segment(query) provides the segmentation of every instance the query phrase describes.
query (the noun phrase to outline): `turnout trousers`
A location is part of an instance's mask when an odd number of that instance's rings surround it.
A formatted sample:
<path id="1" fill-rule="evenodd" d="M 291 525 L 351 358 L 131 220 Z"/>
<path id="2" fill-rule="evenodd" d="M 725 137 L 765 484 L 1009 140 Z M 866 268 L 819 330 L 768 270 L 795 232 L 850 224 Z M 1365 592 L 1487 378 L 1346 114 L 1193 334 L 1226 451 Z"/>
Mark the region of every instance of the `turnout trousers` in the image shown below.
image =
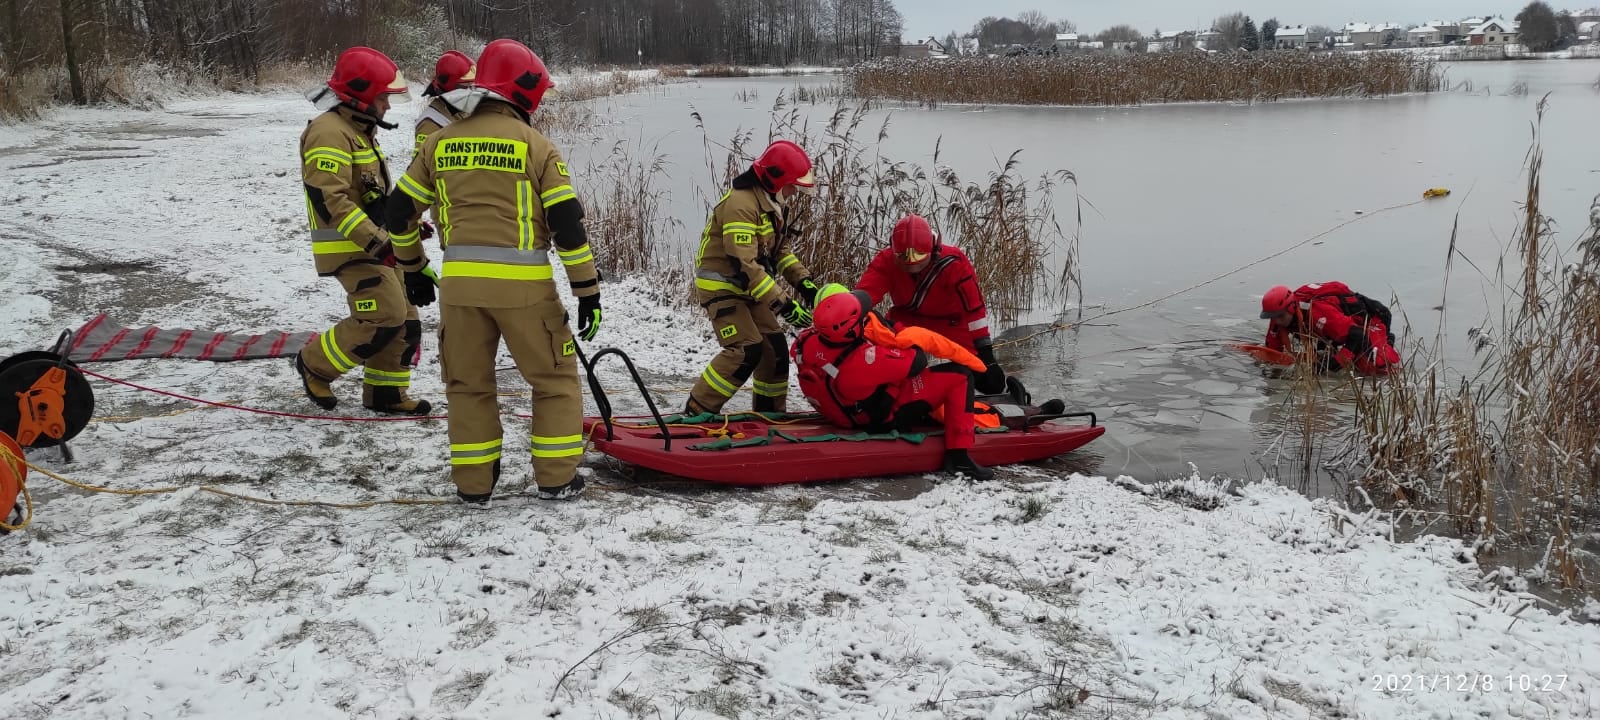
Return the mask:
<path id="1" fill-rule="evenodd" d="M 775 315 L 767 306 L 737 297 L 728 297 L 707 303 L 706 311 L 722 350 L 703 371 L 693 387 L 687 409 L 693 412 L 721 413 L 724 406 L 748 380 L 754 379 L 752 408 L 759 412 L 784 412 L 786 408 L 789 364 L 788 342 Z"/>
<path id="2" fill-rule="evenodd" d="M 417 309 L 407 301 L 399 269 L 373 264 L 354 264 L 339 270 L 336 275 L 346 294 L 349 315 L 300 350 L 301 360 L 310 371 L 328 381 L 335 380 L 359 366 L 363 368 L 363 402 L 366 406 L 395 404 L 404 397 L 410 385 L 411 375 L 420 353 L 421 326 Z"/>
<path id="3" fill-rule="evenodd" d="M 503 431 L 500 419 L 495 364 L 502 337 L 519 373 L 532 389 L 531 456 L 533 475 L 538 487 L 555 488 L 572 481 L 583 455 L 582 404 L 574 340 L 560 302 L 546 302 L 519 308 L 487 308 L 441 303 L 440 351 L 441 367 L 449 406 L 448 429 L 452 478 L 461 494 L 491 494 L 502 454 Z"/>

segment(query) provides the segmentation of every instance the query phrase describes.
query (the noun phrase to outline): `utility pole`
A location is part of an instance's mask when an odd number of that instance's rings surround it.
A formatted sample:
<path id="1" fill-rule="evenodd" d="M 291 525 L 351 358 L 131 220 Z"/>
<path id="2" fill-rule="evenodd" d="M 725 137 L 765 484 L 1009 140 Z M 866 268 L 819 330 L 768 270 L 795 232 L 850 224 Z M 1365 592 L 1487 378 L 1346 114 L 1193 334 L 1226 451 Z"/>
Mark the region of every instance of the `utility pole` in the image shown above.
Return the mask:
<path id="1" fill-rule="evenodd" d="M 640 68 L 642 68 L 642 22 L 643 18 L 637 18 L 637 29 L 636 34 L 638 63 Z"/>

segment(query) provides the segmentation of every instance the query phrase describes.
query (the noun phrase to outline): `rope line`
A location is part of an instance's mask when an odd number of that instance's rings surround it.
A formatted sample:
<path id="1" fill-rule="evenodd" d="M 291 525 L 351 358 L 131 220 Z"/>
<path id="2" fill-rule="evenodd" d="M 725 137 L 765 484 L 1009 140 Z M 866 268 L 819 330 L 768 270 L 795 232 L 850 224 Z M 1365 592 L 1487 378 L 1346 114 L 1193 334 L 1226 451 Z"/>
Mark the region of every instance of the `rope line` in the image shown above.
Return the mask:
<path id="1" fill-rule="evenodd" d="M 1293 245 L 1251 262 L 1190 286 L 1137 305 L 1107 311 L 1080 321 L 1055 323 L 1044 329 L 1019 338 L 1014 338 L 992 343 L 997 347 L 1023 343 L 1039 337 L 1093 322 L 1106 317 L 1148 307 L 1200 288 L 1290 252 L 1318 240 L 1354 223 L 1392 211 L 1407 208 L 1427 202 L 1426 198 L 1387 207 L 1349 219 Z"/>

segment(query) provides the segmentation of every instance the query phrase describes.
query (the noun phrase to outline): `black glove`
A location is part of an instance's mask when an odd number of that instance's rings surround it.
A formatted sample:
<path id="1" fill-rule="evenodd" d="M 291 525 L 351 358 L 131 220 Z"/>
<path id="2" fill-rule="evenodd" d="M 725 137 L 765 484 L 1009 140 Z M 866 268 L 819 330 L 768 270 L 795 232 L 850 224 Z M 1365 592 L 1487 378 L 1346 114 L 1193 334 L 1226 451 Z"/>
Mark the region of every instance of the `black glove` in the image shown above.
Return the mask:
<path id="1" fill-rule="evenodd" d="M 985 345 L 978 348 L 976 355 L 986 366 L 986 371 L 975 378 L 975 389 L 978 394 L 989 395 L 994 395 L 1006 392 L 1007 388 L 1005 381 L 1006 377 L 1003 369 L 995 357 L 992 345 Z"/>
<path id="2" fill-rule="evenodd" d="M 806 328 L 812 324 L 812 313 L 797 301 L 792 299 L 787 299 L 773 306 L 773 311 L 791 325 L 797 328 Z"/>
<path id="3" fill-rule="evenodd" d="M 578 298 L 579 307 L 578 316 L 578 336 L 586 342 L 592 340 L 599 330 L 602 319 L 602 311 L 599 293 Z"/>
<path id="4" fill-rule="evenodd" d="M 431 239 L 435 234 L 435 230 L 431 223 L 427 221 L 422 221 L 419 225 L 419 229 L 420 239 L 425 241 Z"/>
<path id="5" fill-rule="evenodd" d="M 808 277 L 801 280 L 799 284 L 798 290 L 803 297 L 806 306 L 815 309 L 816 297 L 820 290 L 820 286 L 812 279 Z"/>
<path id="6" fill-rule="evenodd" d="M 423 307 L 432 304 L 436 299 L 436 290 L 432 279 L 420 271 L 408 271 L 404 273 L 405 289 L 408 302 L 414 306 Z"/>

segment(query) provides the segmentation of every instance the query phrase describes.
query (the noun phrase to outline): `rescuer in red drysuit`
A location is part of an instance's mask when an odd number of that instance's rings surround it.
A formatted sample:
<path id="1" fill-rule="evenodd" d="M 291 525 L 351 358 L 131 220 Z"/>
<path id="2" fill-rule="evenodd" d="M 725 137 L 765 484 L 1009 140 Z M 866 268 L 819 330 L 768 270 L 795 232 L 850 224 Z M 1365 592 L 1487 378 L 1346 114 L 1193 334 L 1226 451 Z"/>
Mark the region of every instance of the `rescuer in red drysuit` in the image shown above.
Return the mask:
<path id="1" fill-rule="evenodd" d="M 1025 389 L 1017 379 L 1007 377 L 994 355 L 986 306 L 972 263 L 959 248 L 944 245 L 924 218 L 911 214 L 900 219 L 892 230 L 890 247 L 878 252 L 856 285 L 856 290 L 865 291 L 875 305 L 888 295 L 893 304 L 887 315 L 893 328 L 920 327 L 932 330 L 954 341 L 976 355 L 988 369 L 975 378 L 977 392 L 987 395 L 1010 393 L 1018 404 L 1027 404 L 1029 400 Z"/>
<path id="2" fill-rule="evenodd" d="M 1343 282 L 1324 282 L 1305 285 L 1292 291 L 1286 286 L 1274 286 L 1263 295 L 1261 318 L 1271 320 L 1266 337 L 1266 346 L 1275 350 L 1288 350 L 1291 333 L 1314 337 L 1326 369 L 1336 370 L 1352 366 L 1364 374 L 1383 374 L 1399 366 L 1400 356 L 1393 346 L 1396 339 L 1390 329 L 1392 318 L 1390 310 L 1382 303 L 1350 290 Z"/>
<path id="3" fill-rule="evenodd" d="M 930 354 L 920 346 L 903 349 L 875 343 L 866 337 L 865 327 L 872 302 L 864 292 L 859 291 L 834 293 L 818 301 L 813 314 L 813 326 L 799 333 L 790 351 L 804 395 L 825 419 L 837 425 L 877 432 L 893 429 L 908 430 L 930 419 L 933 412 L 942 408 L 945 442 L 944 471 L 963 474 L 975 480 L 991 480 L 994 471 L 978 465 L 967 452 L 975 443 L 973 372 L 956 362 L 929 366 Z"/>

